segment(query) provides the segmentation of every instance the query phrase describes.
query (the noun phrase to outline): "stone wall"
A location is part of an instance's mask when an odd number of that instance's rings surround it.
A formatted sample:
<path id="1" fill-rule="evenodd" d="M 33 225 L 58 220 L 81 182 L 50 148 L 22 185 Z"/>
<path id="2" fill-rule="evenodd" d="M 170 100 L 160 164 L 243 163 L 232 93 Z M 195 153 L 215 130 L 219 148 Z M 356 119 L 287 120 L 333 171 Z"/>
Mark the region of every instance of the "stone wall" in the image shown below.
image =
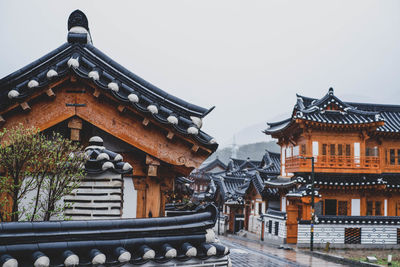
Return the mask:
<path id="1" fill-rule="evenodd" d="M 319 247 L 325 247 L 328 241 L 330 243 L 330 247 L 345 248 L 361 247 L 380 248 L 400 248 L 400 217 L 386 217 L 383 219 L 373 219 L 367 218 L 364 220 L 352 219 L 351 216 L 346 216 L 351 219 L 342 219 L 335 221 L 331 221 L 325 220 L 316 224 L 314 227 L 314 246 Z M 310 243 L 310 224 L 306 222 L 300 222 L 298 226 L 298 247 L 308 247 Z"/>

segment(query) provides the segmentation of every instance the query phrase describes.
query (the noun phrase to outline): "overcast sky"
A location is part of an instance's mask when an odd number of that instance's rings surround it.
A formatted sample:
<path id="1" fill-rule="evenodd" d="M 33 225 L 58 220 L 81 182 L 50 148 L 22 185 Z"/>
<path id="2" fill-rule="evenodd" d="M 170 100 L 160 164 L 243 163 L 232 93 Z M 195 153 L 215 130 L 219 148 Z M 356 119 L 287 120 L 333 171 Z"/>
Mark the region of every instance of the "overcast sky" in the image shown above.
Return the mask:
<path id="1" fill-rule="evenodd" d="M 400 1 L 379 0 L 341 1 L 248 1 L 218 1 L 214 0 L 188 1 L 98 1 L 4 1 L 0 2 L 0 77 L 6 76 L 66 42 L 68 16 L 74 9 L 80 9 L 87 15 L 94 45 L 115 60 L 133 72 L 171 94 L 198 105 L 206 107 L 216 106 L 215 110 L 205 118 L 203 130 L 214 136 L 221 145 L 230 144 L 233 135 L 248 127 L 252 129 L 251 139 L 258 141 L 265 138 L 261 132 L 266 122 L 284 118 L 292 109 L 296 99 L 296 93 L 312 97 L 322 97 L 330 87 L 334 87 L 336 95 L 346 101 L 355 101 L 400 104 Z"/>

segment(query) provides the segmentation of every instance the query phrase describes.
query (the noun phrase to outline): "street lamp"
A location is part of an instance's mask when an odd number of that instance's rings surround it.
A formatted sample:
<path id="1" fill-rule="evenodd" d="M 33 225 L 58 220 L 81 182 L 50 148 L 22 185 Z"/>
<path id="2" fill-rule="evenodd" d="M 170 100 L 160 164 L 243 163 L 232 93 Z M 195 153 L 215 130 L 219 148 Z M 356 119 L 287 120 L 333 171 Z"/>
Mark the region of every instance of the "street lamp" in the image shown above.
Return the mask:
<path id="1" fill-rule="evenodd" d="M 311 159 L 312 166 L 311 177 L 311 216 L 310 241 L 310 251 L 313 251 L 314 235 L 314 226 L 315 220 L 314 201 L 314 157 L 306 157 L 300 156 L 301 159 Z"/>

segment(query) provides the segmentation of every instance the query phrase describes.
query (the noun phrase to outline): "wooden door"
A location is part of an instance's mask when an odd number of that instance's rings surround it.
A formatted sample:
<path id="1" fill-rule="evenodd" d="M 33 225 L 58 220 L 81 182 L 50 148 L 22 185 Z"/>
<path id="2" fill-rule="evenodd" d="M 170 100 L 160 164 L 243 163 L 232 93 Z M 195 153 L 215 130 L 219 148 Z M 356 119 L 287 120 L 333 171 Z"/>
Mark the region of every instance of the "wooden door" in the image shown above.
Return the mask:
<path id="1" fill-rule="evenodd" d="M 297 222 L 298 216 L 298 206 L 294 203 L 290 201 L 288 206 L 287 207 L 287 219 L 286 223 L 287 231 L 287 243 L 292 244 L 296 244 L 297 242 L 298 220 Z"/>
<path id="2" fill-rule="evenodd" d="M 248 231 L 249 221 L 250 211 L 250 207 L 251 206 L 247 205 L 245 207 L 245 217 L 244 226 L 247 231 Z"/>
<path id="3" fill-rule="evenodd" d="M 394 216 L 400 216 L 400 201 L 397 201 L 396 206 L 396 215 Z"/>

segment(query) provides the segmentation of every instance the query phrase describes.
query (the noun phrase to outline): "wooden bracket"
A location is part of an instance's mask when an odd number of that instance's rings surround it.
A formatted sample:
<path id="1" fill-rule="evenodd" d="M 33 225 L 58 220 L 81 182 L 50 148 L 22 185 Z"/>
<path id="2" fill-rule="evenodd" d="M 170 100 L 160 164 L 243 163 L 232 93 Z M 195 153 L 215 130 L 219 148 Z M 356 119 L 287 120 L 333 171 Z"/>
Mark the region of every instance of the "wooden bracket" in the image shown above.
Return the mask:
<path id="1" fill-rule="evenodd" d="M 71 133 L 70 138 L 72 141 L 80 141 L 80 130 L 78 129 L 71 129 Z"/>
<path id="2" fill-rule="evenodd" d="M 0 115 L 0 125 L 5 123 L 5 119 Z"/>
<path id="3" fill-rule="evenodd" d="M 77 77 L 75 75 L 71 75 L 70 80 L 73 84 L 74 83 L 77 81 Z"/>
<path id="4" fill-rule="evenodd" d="M 194 144 L 191 149 L 193 152 L 197 152 L 199 150 L 199 146 L 195 144 Z"/>
<path id="5" fill-rule="evenodd" d="M 71 140 L 76 141 L 80 141 L 80 131 L 82 128 L 82 120 L 76 117 L 74 117 L 70 119 L 68 123 L 68 128 L 72 129 L 71 130 L 71 134 L 70 136 Z"/>
<path id="6" fill-rule="evenodd" d="M 146 155 L 146 165 L 154 165 L 158 166 L 160 165 L 160 161 L 159 160 L 148 155 Z"/>
<path id="7" fill-rule="evenodd" d="M 122 113 L 122 111 L 123 113 L 126 107 L 123 105 L 118 105 L 117 110 L 118 108 L 118 111 Z"/>
<path id="8" fill-rule="evenodd" d="M 52 88 L 50 88 L 47 90 L 46 91 L 47 96 L 51 97 L 55 97 L 55 93 L 53 92 Z"/>
<path id="9" fill-rule="evenodd" d="M 74 117 L 70 119 L 68 123 L 68 128 L 77 129 L 82 129 L 82 120 L 80 118 Z"/>
<path id="10" fill-rule="evenodd" d="M 141 123 L 145 126 L 148 126 L 149 122 L 150 122 L 148 118 L 144 118 L 143 122 Z"/>
<path id="11" fill-rule="evenodd" d="M 22 102 L 20 105 L 23 110 L 25 111 L 29 111 L 31 108 L 27 102 Z"/>
<path id="12" fill-rule="evenodd" d="M 148 167 L 148 171 L 147 175 L 151 177 L 153 177 L 157 176 L 157 170 L 158 166 L 154 165 L 149 165 Z"/>
<path id="13" fill-rule="evenodd" d="M 99 89 L 95 88 L 94 93 L 93 91 L 93 96 L 97 98 L 99 98 L 99 97 L 101 93 Z"/>
<path id="14" fill-rule="evenodd" d="M 172 140 L 174 136 L 174 133 L 172 131 L 168 131 L 167 138 L 167 139 Z"/>

